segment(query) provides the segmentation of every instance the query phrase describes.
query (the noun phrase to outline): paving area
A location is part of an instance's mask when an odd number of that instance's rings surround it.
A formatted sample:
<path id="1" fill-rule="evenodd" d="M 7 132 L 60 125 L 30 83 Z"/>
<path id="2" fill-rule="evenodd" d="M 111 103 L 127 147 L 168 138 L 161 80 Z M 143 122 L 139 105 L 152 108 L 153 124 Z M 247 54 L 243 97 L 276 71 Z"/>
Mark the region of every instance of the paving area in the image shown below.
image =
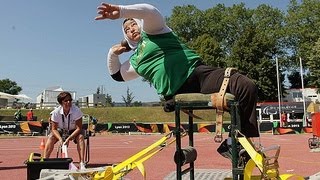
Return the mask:
<path id="1" fill-rule="evenodd" d="M 231 170 L 225 169 L 195 169 L 194 175 L 194 179 L 199 180 L 207 180 L 211 179 L 212 180 L 223 180 L 227 177 L 232 177 L 232 173 Z M 175 180 L 176 178 L 176 171 L 172 172 L 167 176 L 163 179 L 166 180 Z M 186 174 L 182 176 L 182 179 L 185 180 L 189 180 L 190 178 L 189 174 Z"/>
<path id="2" fill-rule="evenodd" d="M 281 151 L 279 159 L 280 169 L 279 167 L 280 174 L 290 173 L 291 174 L 297 174 L 308 178 L 305 179 L 320 179 L 320 151 L 311 151 L 308 146 L 308 140 L 313 134 L 292 134 L 282 135 L 262 134 L 261 138 L 256 140 L 266 147 L 274 145 L 281 145 Z M 105 166 L 122 162 L 163 137 L 161 134 L 151 135 L 135 134 L 137 135 L 121 135 L 117 134 L 99 135 L 90 138 L 90 160 L 88 166 L 89 168 Z M 27 167 L 24 161 L 27 160 L 31 152 L 35 152 L 42 153 L 39 147 L 42 140 L 47 138 L 43 136 L 31 137 L 0 137 L 0 176 L 2 180 L 21 179 L 26 179 L 27 175 Z M 225 177 L 231 177 L 231 162 L 217 153 L 216 150 L 219 144 L 213 142 L 213 134 L 199 133 L 194 135 L 194 144 L 198 154 L 197 160 L 195 162 L 195 179 L 222 179 Z M 176 166 L 173 160 L 173 156 L 175 151 L 175 144 L 173 143 L 143 163 L 146 171 L 146 179 L 155 180 L 168 180 L 175 179 L 175 170 Z M 135 168 L 122 179 L 131 180 L 142 179 L 141 173 Z M 78 166 L 78 159 L 75 144 L 70 144 L 69 151 L 69 156 L 73 157 L 73 162 Z M 185 137 L 182 141 L 182 147 L 187 146 L 189 140 Z M 188 179 L 188 175 L 184 175 L 182 179 Z M 55 152 L 53 152 L 52 157 L 54 156 Z"/>

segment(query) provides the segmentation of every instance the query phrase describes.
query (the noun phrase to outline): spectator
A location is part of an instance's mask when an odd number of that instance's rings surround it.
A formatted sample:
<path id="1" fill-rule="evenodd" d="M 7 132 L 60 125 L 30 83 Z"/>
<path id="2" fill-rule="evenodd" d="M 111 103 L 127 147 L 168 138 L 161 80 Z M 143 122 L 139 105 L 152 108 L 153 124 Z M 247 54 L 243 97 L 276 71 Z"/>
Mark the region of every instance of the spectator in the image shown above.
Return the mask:
<path id="1" fill-rule="evenodd" d="M 31 108 L 27 113 L 27 121 L 33 121 L 34 119 L 33 111 Z"/>
<path id="2" fill-rule="evenodd" d="M 96 117 L 90 116 L 90 120 L 92 125 L 91 128 L 92 126 L 92 131 L 91 135 L 94 136 L 95 136 L 97 121 L 98 123 L 98 119 L 94 118 Z"/>
<path id="3" fill-rule="evenodd" d="M 77 144 L 78 156 L 79 154 L 80 169 L 85 169 L 84 158 L 85 147 L 84 142 L 84 131 L 82 128 L 82 118 L 83 114 L 79 108 L 72 104 L 72 95 L 68 92 L 61 92 L 57 98 L 58 103 L 59 101 L 60 106 L 55 109 L 52 113 L 51 118 L 51 132 L 48 137 L 44 152 L 44 158 L 49 158 L 52 151 L 55 143 L 59 142 L 59 146 L 65 145 L 69 145 L 69 141 L 73 141 Z"/>
<path id="4" fill-rule="evenodd" d="M 14 114 L 14 120 L 17 121 L 21 121 L 22 119 L 21 109 L 18 109 Z"/>
<path id="5" fill-rule="evenodd" d="M 283 111 L 281 115 L 281 123 L 282 127 L 287 127 L 288 123 L 287 118 L 287 114 Z"/>
<path id="6" fill-rule="evenodd" d="M 296 120 L 296 118 L 295 111 L 292 111 L 289 117 L 290 117 L 289 120 L 290 118 L 290 122 L 295 122 Z"/>

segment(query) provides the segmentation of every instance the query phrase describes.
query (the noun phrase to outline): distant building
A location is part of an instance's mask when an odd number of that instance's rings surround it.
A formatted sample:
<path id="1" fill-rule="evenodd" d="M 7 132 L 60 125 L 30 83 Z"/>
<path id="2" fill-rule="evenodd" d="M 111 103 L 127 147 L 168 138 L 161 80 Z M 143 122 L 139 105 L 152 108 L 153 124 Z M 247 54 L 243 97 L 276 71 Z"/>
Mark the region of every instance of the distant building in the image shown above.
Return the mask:
<path id="1" fill-rule="evenodd" d="M 8 99 L 2 98 L 0 96 L 0 108 L 6 108 L 8 105 Z"/>
<path id="2" fill-rule="evenodd" d="M 104 94 L 93 94 L 85 96 L 79 98 L 77 103 L 80 108 L 91 107 L 107 106 L 106 105 L 106 95 Z"/>
<path id="3" fill-rule="evenodd" d="M 302 89 L 291 89 L 287 90 L 287 95 L 283 99 L 284 102 L 303 102 L 303 94 L 306 102 L 310 101 L 315 103 L 319 103 L 320 101 L 320 94 L 317 93 L 318 88 L 304 88 L 304 90 Z"/>
<path id="4" fill-rule="evenodd" d="M 65 91 L 59 86 L 53 86 L 55 87 L 50 87 L 46 89 L 41 93 L 37 96 L 36 100 L 37 108 L 51 108 L 55 107 L 59 105 L 57 101 L 57 96 L 63 91 Z M 67 91 L 71 93 L 73 99 L 76 100 L 76 92 L 74 91 Z"/>

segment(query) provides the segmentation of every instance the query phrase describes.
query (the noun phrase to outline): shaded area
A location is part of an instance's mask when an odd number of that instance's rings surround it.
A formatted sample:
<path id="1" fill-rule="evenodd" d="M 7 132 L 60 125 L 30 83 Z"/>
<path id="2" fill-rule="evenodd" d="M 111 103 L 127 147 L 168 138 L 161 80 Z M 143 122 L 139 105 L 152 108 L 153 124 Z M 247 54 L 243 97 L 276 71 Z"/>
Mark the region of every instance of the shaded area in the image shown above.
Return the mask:
<path id="1" fill-rule="evenodd" d="M 89 165 L 88 163 L 86 167 L 89 168 L 101 167 L 106 166 L 111 166 L 115 164 L 107 163 L 89 163 Z"/>
<path id="2" fill-rule="evenodd" d="M 0 167 L 0 170 L 12 170 L 21 169 L 25 169 L 28 167 L 25 165 L 23 166 L 18 166 L 4 167 Z"/>

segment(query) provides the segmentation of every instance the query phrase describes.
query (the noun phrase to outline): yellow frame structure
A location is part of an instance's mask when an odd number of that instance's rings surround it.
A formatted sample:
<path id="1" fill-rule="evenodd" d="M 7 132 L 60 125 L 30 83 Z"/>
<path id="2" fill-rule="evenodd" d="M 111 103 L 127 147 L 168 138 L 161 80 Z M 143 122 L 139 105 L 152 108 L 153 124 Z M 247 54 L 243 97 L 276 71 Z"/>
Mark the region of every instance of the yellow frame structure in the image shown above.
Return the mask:
<path id="1" fill-rule="evenodd" d="M 273 146 L 269 148 L 262 149 L 258 151 L 257 151 L 252 142 L 245 137 L 238 137 L 237 139 L 245 150 L 246 150 L 251 158 L 247 163 L 244 170 L 244 180 L 253 180 L 257 179 L 274 180 L 288 180 L 293 177 L 297 180 L 304 180 L 304 177 L 294 174 L 281 174 L 280 176 L 279 172 L 278 167 L 279 169 L 278 159 L 280 152 L 280 146 L 278 145 Z M 261 175 L 255 175 L 257 176 L 252 175 L 255 167 L 257 167 L 261 173 Z M 269 151 L 275 151 L 274 155 L 269 156 L 268 157 L 266 153 Z"/>

